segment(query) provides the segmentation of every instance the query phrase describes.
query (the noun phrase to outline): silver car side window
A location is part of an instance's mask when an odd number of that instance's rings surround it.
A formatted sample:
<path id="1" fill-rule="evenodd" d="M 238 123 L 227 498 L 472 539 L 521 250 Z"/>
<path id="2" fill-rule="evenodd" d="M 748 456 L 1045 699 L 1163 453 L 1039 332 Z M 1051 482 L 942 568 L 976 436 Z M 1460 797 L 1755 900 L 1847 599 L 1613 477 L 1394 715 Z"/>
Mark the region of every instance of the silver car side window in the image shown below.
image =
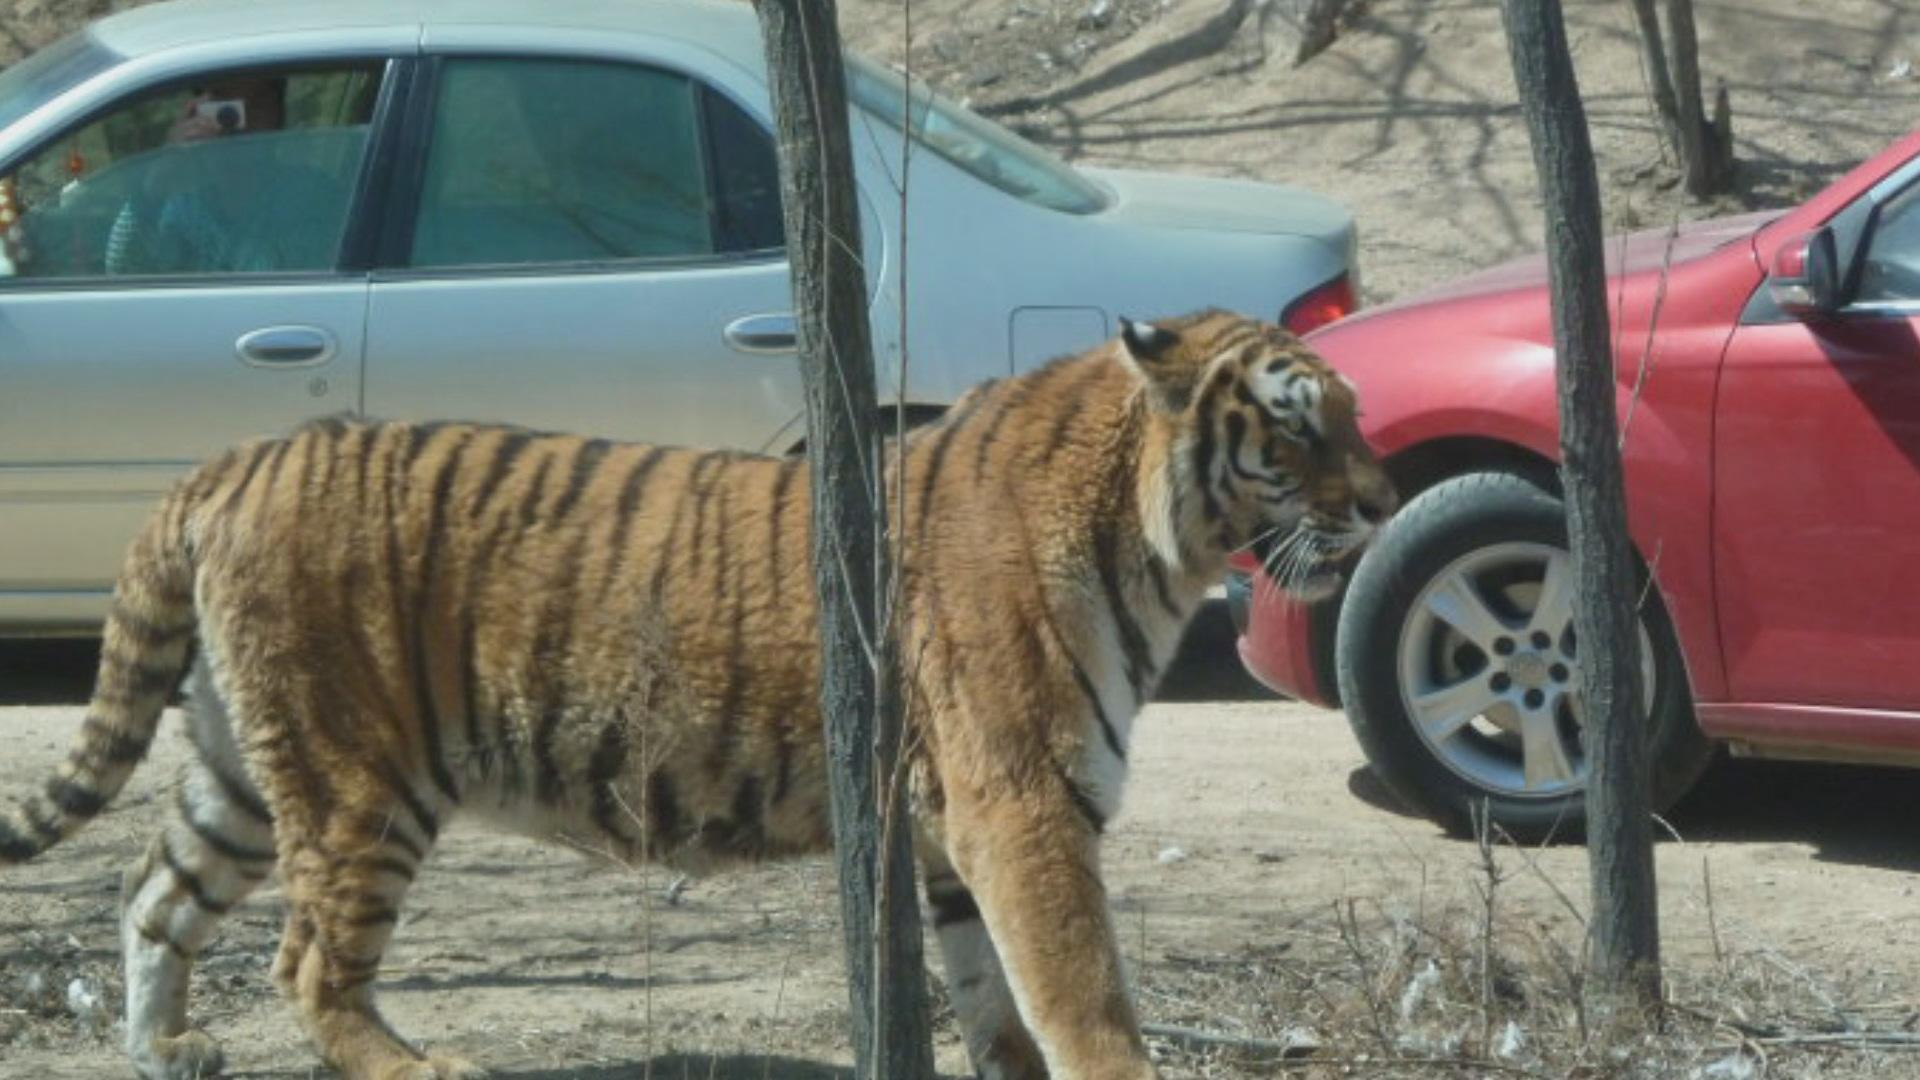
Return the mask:
<path id="1" fill-rule="evenodd" d="M 455 57 L 445 64 L 438 93 L 410 259 L 414 268 L 514 266 L 709 256 L 725 250 L 738 226 L 720 215 L 704 150 L 699 86 L 681 74 L 635 65 L 586 61 Z"/>
<path id="2" fill-rule="evenodd" d="M 454 58 L 445 62 L 434 104 L 434 126 L 426 151 L 409 265 L 418 269 L 607 263 L 632 259 L 699 259 L 778 250 L 781 246 L 780 184 L 770 135 L 734 103 L 686 75 L 634 63 L 514 58 Z"/>
<path id="3" fill-rule="evenodd" d="M 217 73 L 143 94 L 43 147 L 0 182 L 0 216 L 12 219 L 0 257 L 0 275 L 24 282 L 99 278 L 220 276 L 332 271 L 365 153 L 380 79 L 380 65 L 367 64 L 311 70 L 285 69 Z"/>

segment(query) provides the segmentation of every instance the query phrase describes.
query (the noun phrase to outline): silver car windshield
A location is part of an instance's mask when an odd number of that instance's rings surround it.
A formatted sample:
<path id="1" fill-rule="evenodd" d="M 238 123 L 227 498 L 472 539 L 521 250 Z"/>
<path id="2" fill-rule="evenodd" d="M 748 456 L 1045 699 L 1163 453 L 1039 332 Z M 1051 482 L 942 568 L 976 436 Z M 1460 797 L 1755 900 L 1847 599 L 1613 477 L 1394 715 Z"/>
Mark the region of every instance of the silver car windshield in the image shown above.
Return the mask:
<path id="1" fill-rule="evenodd" d="M 75 33 L 0 72 L 0 129 L 10 125 L 60 94 L 121 62 L 122 58 L 84 33 Z"/>
<path id="2" fill-rule="evenodd" d="M 915 139 L 954 165 L 997 188 L 1033 204 L 1068 213 L 1089 214 L 1105 208 L 1107 201 L 1102 190 L 1055 156 L 916 82 L 912 92 L 912 133 Z M 897 74 L 860 56 L 845 57 L 850 101 L 898 132 L 906 109 L 907 83 Z"/>

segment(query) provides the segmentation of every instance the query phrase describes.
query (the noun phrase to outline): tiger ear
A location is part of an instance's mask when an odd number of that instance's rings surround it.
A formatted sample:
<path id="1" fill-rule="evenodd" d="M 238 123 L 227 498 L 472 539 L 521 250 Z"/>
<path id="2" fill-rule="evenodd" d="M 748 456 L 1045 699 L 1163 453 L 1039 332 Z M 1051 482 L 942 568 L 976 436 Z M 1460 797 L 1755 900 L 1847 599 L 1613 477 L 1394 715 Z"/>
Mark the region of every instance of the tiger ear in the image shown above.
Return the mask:
<path id="1" fill-rule="evenodd" d="M 1137 322 L 1120 315 L 1121 338 L 1128 351 L 1137 362 L 1148 364 L 1160 359 L 1179 339 L 1177 334 L 1149 323 Z"/>
<path id="2" fill-rule="evenodd" d="M 1182 371 L 1181 366 L 1172 362 L 1172 349 L 1180 340 L 1177 333 L 1145 322 L 1137 322 L 1122 316 L 1118 320 L 1121 330 L 1122 351 L 1129 365 L 1147 384 L 1154 402 L 1165 411 L 1178 412 L 1184 408 L 1191 396 L 1191 373 Z"/>

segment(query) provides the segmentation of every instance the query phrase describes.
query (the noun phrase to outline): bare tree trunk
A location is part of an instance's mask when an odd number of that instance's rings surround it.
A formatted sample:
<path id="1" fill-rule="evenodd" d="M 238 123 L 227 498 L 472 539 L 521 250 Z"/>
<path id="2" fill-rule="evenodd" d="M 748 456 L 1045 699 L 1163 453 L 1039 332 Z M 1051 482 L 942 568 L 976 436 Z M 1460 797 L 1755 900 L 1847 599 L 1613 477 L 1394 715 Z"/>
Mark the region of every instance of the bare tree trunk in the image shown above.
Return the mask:
<path id="1" fill-rule="evenodd" d="M 1629 0 L 1640 34 L 1643 62 L 1665 145 L 1675 153 L 1682 167 L 1685 189 L 1693 198 L 1702 199 L 1732 190 L 1733 168 L 1730 107 L 1724 86 L 1719 87 L 1712 118 L 1708 120 L 1703 103 L 1693 0 L 1667 0 L 1667 28 L 1663 35 L 1654 0 Z"/>
<path id="2" fill-rule="evenodd" d="M 1331 45 L 1337 36 L 1339 19 L 1349 5 L 1350 0 L 1310 0 L 1302 21 L 1301 38 L 1292 63 L 1297 66 L 1317 55 Z"/>
<path id="3" fill-rule="evenodd" d="M 1571 62 L 1559 0 L 1503 0 L 1512 60 L 1544 195 L 1558 382 L 1563 477 L 1573 562 L 1579 585 L 1575 624 L 1581 660 L 1588 763 L 1587 826 L 1593 906 L 1590 930 L 1595 965 L 1588 982 L 1590 1012 L 1608 1026 L 1657 1021 L 1660 1002 L 1659 944 L 1644 717 L 1640 704 L 1633 558 L 1626 526 L 1623 477 L 1618 449 L 1617 383 L 1611 358 L 1599 197 L 1588 129 Z"/>
<path id="4" fill-rule="evenodd" d="M 1629 0 L 1639 28 L 1642 48 L 1642 59 L 1665 141 L 1677 160 L 1684 161 L 1685 157 L 1681 142 L 1679 113 L 1672 79 L 1667 61 L 1663 37 L 1654 0 Z"/>
<path id="5" fill-rule="evenodd" d="M 1682 161 L 1685 172 L 1685 188 L 1694 198 L 1704 198 L 1716 192 L 1713 183 L 1715 170 L 1701 91 L 1698 61 L 1698 44 L 1691 0 L 1668 0 L 1667 11 L 1669 36 L 1672 54 L 1672 77 L 1678 97 L 1677 102 Z"/>
<path id="6" fill-rule="evenodd" d="M 833 0 L 757 0 L 771 86 L 807 414 L 812 490 L 812 556 L 820 611 L 821 697 L 830 766 L 831 802 L 847 954 L 856 1070 L 858 1080 L 914 1080 L 933 1077 L 922 945 L 904 787 L 893 782 L 900 746 L 901 718 L 898 671 L 888 611 L 883 464 L 840 43 Z"/>

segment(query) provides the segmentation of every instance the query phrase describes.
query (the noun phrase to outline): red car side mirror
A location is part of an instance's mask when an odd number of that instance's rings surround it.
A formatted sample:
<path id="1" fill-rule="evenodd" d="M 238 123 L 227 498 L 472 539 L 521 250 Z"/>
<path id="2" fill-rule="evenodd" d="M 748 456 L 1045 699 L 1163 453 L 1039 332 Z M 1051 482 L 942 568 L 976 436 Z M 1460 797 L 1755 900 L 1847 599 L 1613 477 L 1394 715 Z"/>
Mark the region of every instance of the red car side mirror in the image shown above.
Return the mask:
<path id="1" fill-rule="evenodd" d="M 1772 299 L 1782 311 L 1798 319 L 1807 319 L 1829 314 L 1839 309 L 1840 302 L 1835 241 L 1831 229 L 1824 228 L 1790 239 L 1777 250 L 1767 284 Z"/>

